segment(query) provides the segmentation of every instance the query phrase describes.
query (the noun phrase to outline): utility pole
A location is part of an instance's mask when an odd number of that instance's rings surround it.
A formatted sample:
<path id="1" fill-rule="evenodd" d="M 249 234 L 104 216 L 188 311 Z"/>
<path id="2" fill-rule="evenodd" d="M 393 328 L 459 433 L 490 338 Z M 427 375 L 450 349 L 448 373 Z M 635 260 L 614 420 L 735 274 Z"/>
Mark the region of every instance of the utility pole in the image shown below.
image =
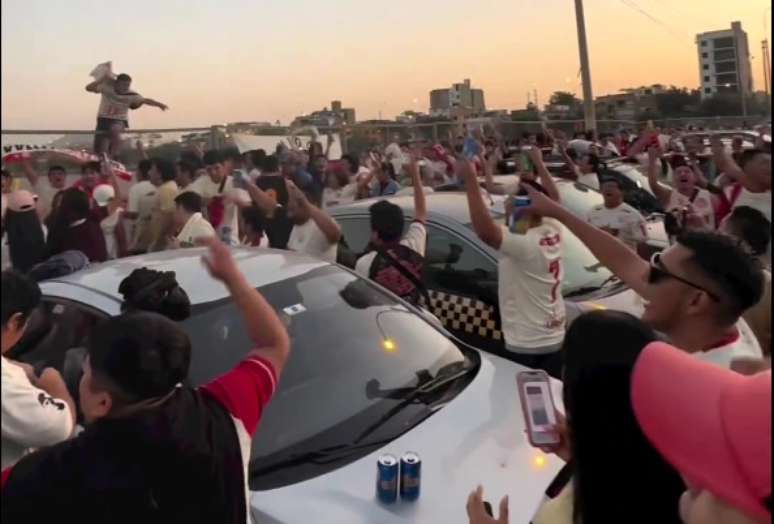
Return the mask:
<path id="1" fill-rule="evenodd" d="M 764 76 L 765 92 L 767 96 L 770 94 L 770 89 L 771 69 L 769 49 L 769 44 L 767 39 L 762 40 L 762 59 L 764 72 Z"/>
<path id="2" fill-rule="evenodd" d="M 583 0 L 575 0 L 575 5 L 580 61 L 582 75 L 584 106 L 584 111 L 585 129 L 588 131 L 596 131 L 596 119 L 591 80 L 591 76 L 588 52 L 583 4 Z"/>

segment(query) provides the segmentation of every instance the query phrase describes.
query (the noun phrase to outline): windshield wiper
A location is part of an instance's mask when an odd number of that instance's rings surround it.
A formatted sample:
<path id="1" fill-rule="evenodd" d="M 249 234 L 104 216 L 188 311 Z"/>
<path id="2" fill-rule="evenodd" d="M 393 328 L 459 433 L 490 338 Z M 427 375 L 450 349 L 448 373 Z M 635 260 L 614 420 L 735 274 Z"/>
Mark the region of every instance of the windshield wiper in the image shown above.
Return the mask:
<path id="1" fill-rule="evenodd" d="M 586 286 L 574 289 L 566 294 L 565 293 L 565 298 L 570 298 L 594 292 L 604 288 L 609 284 L 615 282 L 620 282 L 620 279 L 616 275 L 612 274 L 600 284 L 592 286 Z"/>

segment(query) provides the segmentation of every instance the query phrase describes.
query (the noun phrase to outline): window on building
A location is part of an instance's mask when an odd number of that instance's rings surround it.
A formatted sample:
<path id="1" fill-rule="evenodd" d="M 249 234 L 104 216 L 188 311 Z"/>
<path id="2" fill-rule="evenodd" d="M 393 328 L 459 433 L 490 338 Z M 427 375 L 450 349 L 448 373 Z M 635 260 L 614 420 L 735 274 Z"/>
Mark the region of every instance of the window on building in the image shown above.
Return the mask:
<path id="1" fill-rule="evenodd" d="M 711 79 L 710 76 L 704 76 L 704 82 L 710 82 Z"/>
<path id="2" fill-rule="evenodd" d="M 722 74 L 716 75 L 716 84 L 737 84 L 738 82 L 737 74 L 733 73 L 731 74 Z"/>
<path id="3" fill-rule="evenodd" d="M 708 58 L 708 56 L 709 56 L 707 52 L 703 52 L 702 54 L 702 58 Z"/>
<path id="4" fill-rule="evenodd" d="M 734 41 L 733 37 L 722 38 L 714 39 L 714 49 L 723 48 L 730 48 L 734 47 Z"/>
<path id="5" fill-rule="evenodd" d="M 735 62 L 723 62 L 715 64 L 715 71 L 718 73 L 736 73 L 737 68 Z"/>
<path id="6" fill-rule="evenodd" d="M 704 64 L 703 66 L 703 70 L 709 70 L 709 66 L 708 64 Z"/>
<path id="7" fill-rule="evenodd" d="M 703 47 L 707 47 L 708 43 L 708 41 L 707 40 L 703 40 L 702 42 L 701 40 L 701 46 Z"/>
<path id="8" fill-rule="evenodd" d="M 736 53 L 734 49 L 722 49 L 724 50 L 715 51 L 713 56 L 715 61 L 719 61 L 736 60 Z"/>
<path id="9" fill-rule="evenodd" d="M 712 93 L 712 89 L 710 88 L 705 88 L 704 90 L 705 94 L 710 94 Z"/>

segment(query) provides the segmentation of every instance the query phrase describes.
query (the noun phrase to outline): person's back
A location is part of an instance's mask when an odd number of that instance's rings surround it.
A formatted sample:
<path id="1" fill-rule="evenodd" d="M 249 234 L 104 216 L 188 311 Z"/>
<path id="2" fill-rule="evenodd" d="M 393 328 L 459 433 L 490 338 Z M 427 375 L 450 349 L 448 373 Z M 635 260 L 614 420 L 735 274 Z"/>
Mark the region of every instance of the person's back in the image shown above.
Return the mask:
<path id="1" fill-rule="evenodd" d="M 11 264 L 13 268 L 23 273 L 27 272 L 30 268 L 44 260 L 46 255 L 45 232 L 36 210 L 36 203 L 32 194 L 24 190 L 17 190 L 10 194 L 8 206 L 4 219 L 4 231 L 7 236 Z"/>
<path id="2" fill-rule="evenodd" d="M 88 257 L 91 262 L 103 262 L 107 260 L 107 249 L 104 236 L 98 222 L 94 220 L 90 212 L 88 196 L 79 189 L 72 188 L 64 191 L 59 211 L 56 216 L 56 222 L 49 233 L 47 241 L 48 255 L 53 256 L 71 250 L 81 251 Z"/>
<path id="3" fill-rule="evenodd" d="M 288 333 L 272 308 L 240 273 L 227 248 L 214 239 L 207 240 L 211 252 L 203 260 L 211 275 L 229 288 L 243 318 L 254 348 L 229 372 L 194 390 L 179 384 L 187 378 L 192 343 L 177 323 L 155 313 L 132 312 L 106 320 L 91 332 L 80 390 L 80 405 L 88 427 L 74 439 L 29 455 L 2 474 L 2 522 L 198 522 L 243 523 L 249 521 L 246 475 L 252 437 L 264 408 L 273 394 L 289 351 Z"/>

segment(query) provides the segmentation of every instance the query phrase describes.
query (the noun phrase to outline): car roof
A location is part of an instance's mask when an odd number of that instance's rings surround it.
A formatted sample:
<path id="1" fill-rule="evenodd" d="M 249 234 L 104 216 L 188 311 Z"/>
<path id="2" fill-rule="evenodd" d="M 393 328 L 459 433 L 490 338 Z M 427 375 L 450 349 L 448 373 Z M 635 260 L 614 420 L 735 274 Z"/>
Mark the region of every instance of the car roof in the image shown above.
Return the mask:
<path id="1" fill-rule="evenodd" d="M 225 286 L 209 276 L 202 264 L 201 258 L 206 252 L 206 248 L 190 248 L 152 253 L 95 264 L 86 269 L 67 276 L 45 281 L 47 285 L 56 284 L 88 289 L 110 297 L 120 302 L 124 299 L 118 291 L 121 281 L 133 271 L 143 267 L 159 271 L 174 271 L 178 282 L 193 305 L 218 300 L 229 296 Z M 246 277 L 250 285 L 256 288 L 298 276 L 313 270 L 331 264 L 294 252 L 267 249 L 245 248 L 232 248 L 232 254 L 240 270 Z"/>

